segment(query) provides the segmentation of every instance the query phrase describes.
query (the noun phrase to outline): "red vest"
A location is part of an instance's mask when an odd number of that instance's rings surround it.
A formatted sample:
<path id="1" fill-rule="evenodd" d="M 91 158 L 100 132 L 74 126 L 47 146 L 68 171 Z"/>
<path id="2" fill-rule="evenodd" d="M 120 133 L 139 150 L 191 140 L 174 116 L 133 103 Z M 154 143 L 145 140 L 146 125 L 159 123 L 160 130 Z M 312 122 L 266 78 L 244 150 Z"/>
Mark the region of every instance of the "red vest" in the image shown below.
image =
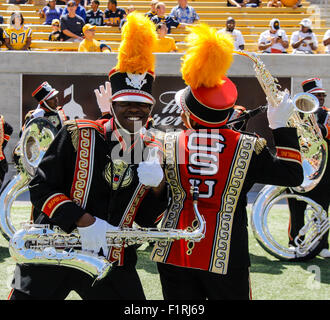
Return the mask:
<path id="1" fill-rule="evenodd" d="M 192 203 L 191 187 L 196 180 L 199 187 L 199 194 L 198 207 L 206 222 L 206 237 L 199 242 L 177 240 L 171 243 L 157 242 L 151 256 L 154 261 L 162 262 L 185 267 L 196 268 L 222 274 L 226 274 L 229 260 L 231 233 L 235 209 L 254 148 L 256 138 L 251 136 L 227 129 L 217 130 L 189 130 L 179 133 L 168 133 L 165 137 L 165 147 L 166 163 L 165 172 L 172 191 L 172 202 L 162 227 L 192 230 L 198 227 Z"/>

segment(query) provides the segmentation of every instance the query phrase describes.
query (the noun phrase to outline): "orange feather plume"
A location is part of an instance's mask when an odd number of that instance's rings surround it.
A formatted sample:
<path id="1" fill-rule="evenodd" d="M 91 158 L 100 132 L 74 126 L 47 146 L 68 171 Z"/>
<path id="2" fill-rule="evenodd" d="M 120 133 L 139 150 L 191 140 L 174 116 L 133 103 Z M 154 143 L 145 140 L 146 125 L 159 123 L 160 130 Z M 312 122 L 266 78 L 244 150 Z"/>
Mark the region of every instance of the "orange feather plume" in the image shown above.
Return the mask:
<path id="1" fill-rule="evenodd" d="M 134 11 L 127 16 L 127 20 L 122 29 L 122 40 L 119 48 L 118 59 L 116 69 L 121 72 L 134 73 L 139 73 L 141 74 L 148 71 L 154 71 L 155 65 L 155 58 L 153 54 L 153 50 L 157 39 L 157 36 L 155 28 L 155 24 L 142 14 Z"/>
<path id="2" fill-rule="evenodd" d="M 200 87 L 213 87 L 222 83 L 222 77 L 225 76 L 233 61 L 233 54 L 234 48 L 233 39 L 231 35 L 224 33 L 219 33 L 216 29 L 205 24 L 200 24 L 189 28 L 190 33 L 188 35 L 186 40 L 188 45 L 188 48 L 183 58 L 183 62 L 181 68 L 182 76 L 186 83 L 188 85 L 193 89 Z"/>

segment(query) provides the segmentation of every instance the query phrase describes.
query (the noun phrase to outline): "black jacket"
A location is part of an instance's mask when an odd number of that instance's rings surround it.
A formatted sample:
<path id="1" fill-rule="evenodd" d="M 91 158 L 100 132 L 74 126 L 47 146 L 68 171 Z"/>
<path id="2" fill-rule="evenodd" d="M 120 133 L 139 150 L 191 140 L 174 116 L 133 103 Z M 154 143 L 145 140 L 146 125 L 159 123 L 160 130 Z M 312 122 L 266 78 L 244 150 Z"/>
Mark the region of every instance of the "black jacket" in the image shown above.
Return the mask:
<path id="1" fill-rule="evenodd" d="M 116 184 L 117 175 L 110 172 L 112 167 L 117 167 L 114 155 L 123 156 L 119 141 L 113 137 L 111 129 L 105 135 L 98 131 L 91 128 L 87 129 L 95 132 L 95 141 L 93 147 L 94 159 L 89 165 L 93 165 L 93 171 L 85 208 L 83 208 L 72 201 L 66 202 L 61 205 L 48 216 L 43 210 L 44 206 L 51 197 L 57 194 L 65 195 L 70 199 L 76 165 L 77 153 L 75 138 L 79 130 L 76 128 L 72 129 L 72 121 L 70 125 L 66 125 L 61 129 L 48 149 L 38 168 L 36 175 L 31 181 L 29 186 L 31 201 L 34 207 L 33 218 L 36 223 L 43 224 L 57 225 L 65 231 L 70 232 L 76 228 L 75 222 L 86 212 L 105 220 L 115 226 L 119 225 L 125 210 L 132 198 L 135 190 L 139 182 L 136 171 L 138 164 L 131 163 L 126 172 L 124 182 Z M 63 267 L 35 265 L 17 265 L 15 275 L 19 275 L 14 278 L 13 287 L 27 293 L 39 296 L 47 292 L 56 290 L 57 284 L 61 282 L 67 269 Z M 152 192 L 148 191 L 138 206 L 134 221 L 143 227 L 154 226 L 157 218 L 165 209 L 167 205 L 167 198 L 165 194 L 160 198 L 156 198 Z M 129 246 L 125 249 L 123 262 L 125 266 L 135 266 L 137 259 L 135 246 Z M 146 144 L 141 138 L 135 146 L 140 145 L 143 150 Z"/>

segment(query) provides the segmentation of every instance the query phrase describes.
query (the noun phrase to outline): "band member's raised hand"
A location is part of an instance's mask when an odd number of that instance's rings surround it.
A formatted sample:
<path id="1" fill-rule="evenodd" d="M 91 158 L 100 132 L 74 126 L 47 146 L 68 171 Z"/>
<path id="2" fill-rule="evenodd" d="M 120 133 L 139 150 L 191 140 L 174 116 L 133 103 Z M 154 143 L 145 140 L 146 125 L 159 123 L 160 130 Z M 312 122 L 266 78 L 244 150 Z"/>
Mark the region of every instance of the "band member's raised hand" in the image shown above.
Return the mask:
<path id="1" fill-rule="evenodd" d="M 99 108 L 103 115 L 105 113 L 110 113 L 111 115 L 111 104 L 112 92 L 111 85 L 109 81 L 107 81 L 106 83 L 105 81 L 105 86 L 101 85 L 99 88 L 94 90 Z"/>
<path id="2" fill-rule="evenodd" d="M 140 163 L 137 169 L 139 180 L 143 185 L 153 187 L 158 187 L 162 181 L 164 177 L 163 170 L 160 164 L 159 159 L 157 155 L 157 148 L 155 148 L 150 151 L 150 155 L 147 160 Z"/>
<path id="3" fill-rule="evenodd" d="M 278 106 L 272 106 L 269 102 L 268 104 L 267 117 L 269 122 L 269 126 L 271 129 L 275 129 L 286 126 L 287 122 L 293 113 L 294 107 L 291 100 L 289 92 L 286 91 L 281 102 Z"/>
<path id="4" fill-rule="evenodd" d="M 87 227 L 78 227 L 78 233 L 79 231 L 82 246 L 82 250 L 91 251 L 96 254 L 100 252 L 101 247 L 104 255 L 107 256 L 108 252 L 106 237 L 106 232 L 118 229 L 118 228 L 111 225 L 106 221 L 99 218 L 95 217 L 95 222 Z"/>

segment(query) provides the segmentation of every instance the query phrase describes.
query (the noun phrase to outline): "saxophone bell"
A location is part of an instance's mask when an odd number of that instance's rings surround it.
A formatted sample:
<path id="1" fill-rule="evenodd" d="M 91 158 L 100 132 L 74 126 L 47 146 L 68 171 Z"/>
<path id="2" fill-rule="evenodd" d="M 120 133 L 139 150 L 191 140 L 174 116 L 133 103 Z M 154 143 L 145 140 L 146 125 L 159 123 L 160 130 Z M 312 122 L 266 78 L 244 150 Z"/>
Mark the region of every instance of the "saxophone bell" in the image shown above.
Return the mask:
<path id="1" fill-rule="evenodd" d="M 52 265 L 64 266 L 74 268 L 84 272 L 91 276 L 94 280 L 93 285 L 97 281 L 103 279 L 112 268 L 112 264 L 104 257 L 85 251 L 83 253 L 79 250 L 81 246 L 78 233 L 69 235 L 59 231 L 59 229 L 52 230 L 49 225 L 40 225 L 27 223 L 22 225 L 22 229 L 18 230 L 9 241 L 9 251 L 12 258 L 18 263 Z"/>
<path id="2" fill-rule="evenodd" d="M 319 102 L 317 98 L 313 95 L 309 93 L 305 92 L 302 92 L 297 94 L 293 97 L 292 102 L 295 108 L 298 112 L 305 113 L 314 113 L 319 107 Z"/>

